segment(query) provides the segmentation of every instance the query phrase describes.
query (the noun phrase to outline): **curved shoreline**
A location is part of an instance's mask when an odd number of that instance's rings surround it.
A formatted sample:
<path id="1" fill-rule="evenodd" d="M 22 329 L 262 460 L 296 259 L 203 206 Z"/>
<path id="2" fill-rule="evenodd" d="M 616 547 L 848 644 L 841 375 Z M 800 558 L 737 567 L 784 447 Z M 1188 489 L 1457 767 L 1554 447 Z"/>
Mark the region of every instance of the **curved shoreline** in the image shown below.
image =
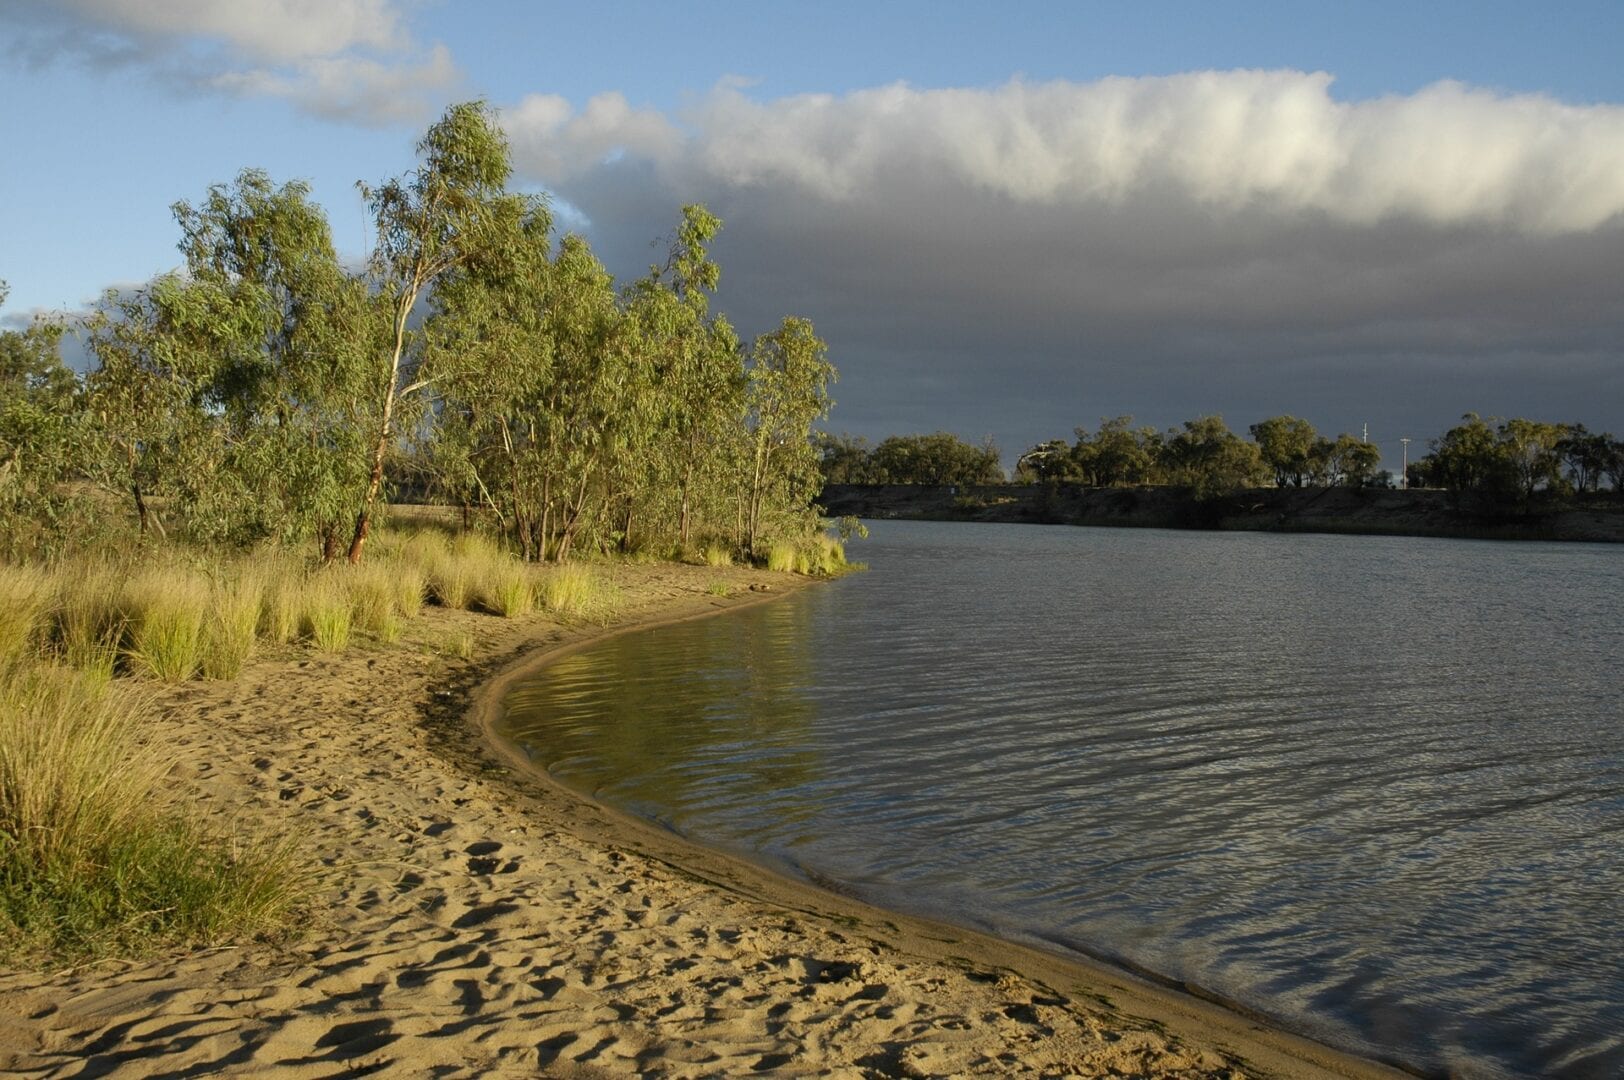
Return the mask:
<path id="1" fill-rule="evenodd" d="M 705 610 L 634 622 L 517 657 L 479 684 L 467 704 L 466 721 L 483 748 L 509 767 L 545 785 L 553 795 L 590 810 L 588 842 L 625 847 L 706 884 L 762 902 L 845 925 L 859 926 L 884 947 L 942 963 L 964 962 L 1017 975 L 1041 987 L 1073 986 L 1075 991 L 1256 1067 L 1294 1077 L 1392 1077 L 1416 1075 L 1397 1063 L 1366 1059 L 1283 1029 L 1272 1018 L 1196 986 L 1074 949 L 1047 949 L 1000 937 L 989 931 L 883 908 L 739 855 L 713 848 L 563 784 L 496 730 L 512 686 L 575 653 L 618 636 L 720 615 L 775 600 L 816 583 L 797 579 L 795 588 Z"/>
<path id="2" fill-rule="evenodd" d="M 493 744 L 477 724 L 515 677 L 605 636 L 775 598 L 795 579 L 752 569 L 616 564 L 603 569 L 622 591 L 621 615 L 606 627 L 432 609 L 412 623 L 402 644 L 327 655 L 300 648 L 268 649 L 233 681 L 156 687 L 148 735 L 167 749 L 174 792 L 206 822 L 252 835 L 297 836 L 315 871 L 308 914 L 291 939 L 104 962 L 70 970 L 0 969 L 0 1074 L 32 1077 L 197 1075 L 251 1071 L 293 1076 L 387 1075 L 713 1078 L 754 1074 L 838 1078 L 1136 1076 L 1161 1080 L 1404 1075 L 1128 976 L 925 919 L 894 915 L 720 854 L 575 794 Z"/>

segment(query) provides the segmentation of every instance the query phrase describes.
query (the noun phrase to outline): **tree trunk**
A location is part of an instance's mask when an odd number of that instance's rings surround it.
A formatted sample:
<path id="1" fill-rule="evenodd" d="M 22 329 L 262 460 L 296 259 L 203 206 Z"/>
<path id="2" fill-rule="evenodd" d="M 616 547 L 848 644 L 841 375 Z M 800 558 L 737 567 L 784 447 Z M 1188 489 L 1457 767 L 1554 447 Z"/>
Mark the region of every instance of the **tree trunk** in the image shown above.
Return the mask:
<path id="1" fill-rule="evenodd" d="M 140 534 L 143 538 L 147 534 L 149 523 L 149 513 L 139 483 L 132 483 L 131 489 L 138 517 Z"/>

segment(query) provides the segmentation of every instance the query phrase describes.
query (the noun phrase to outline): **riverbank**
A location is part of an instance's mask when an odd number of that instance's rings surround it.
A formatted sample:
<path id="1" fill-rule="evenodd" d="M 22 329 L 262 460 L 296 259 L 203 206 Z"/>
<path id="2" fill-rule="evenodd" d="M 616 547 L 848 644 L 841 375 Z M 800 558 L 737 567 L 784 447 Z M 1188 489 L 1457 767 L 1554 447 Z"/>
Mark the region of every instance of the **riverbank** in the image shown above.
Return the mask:
<path id="1" fill-rule="evenodd" d="M 895 519 L 1057 524 L 1092 526 L 1425 536 L 1483 539 L 1624 542 L 1624 500 L 1609 494 L 1586 497 L 1583 501 L 1535 502 L 1525 507 L 1497 505 L 1440 491 L 1340 488 L 1259 488 L 1198 503 L 1185 489 L 1161 487 L 1103 488 L 1037 484 L 964 487 L 917 485 L 828 485 L 819 499 L 829 515 Z"/>
<path id="2" fill-rule="evenodd" d="M 398 647 L 325 655 L 290 649 L 254 660 L 232 683 L 189 683 L 161 691 L 151 736 L 173 753 L 172 781 L 201 815 L 299 835 L 318 868 L 317 901 L 296 940 L 55 973 L 0 973 L 0 1072 L 23 1076 L 144 1075 L 273 1070 L 285 1075 L 485 1075 L 493 1072 L 551 1076 L 920 1075 L 1377 1076 L 1391 1073 L 1107 968 L 1084 966 L 928 922 L 888 914 L 725 858 L 576 796 L 533 774 L 482 735 L 509 681 L 562 651 L 619 630 L 701 615 L 774 596 L 806 580 L 744 569 L 651 565 L 612 568 L 623 602 L 612 625 L 566 625 L 539 615 L 516 620 L 434 609 Z"/>

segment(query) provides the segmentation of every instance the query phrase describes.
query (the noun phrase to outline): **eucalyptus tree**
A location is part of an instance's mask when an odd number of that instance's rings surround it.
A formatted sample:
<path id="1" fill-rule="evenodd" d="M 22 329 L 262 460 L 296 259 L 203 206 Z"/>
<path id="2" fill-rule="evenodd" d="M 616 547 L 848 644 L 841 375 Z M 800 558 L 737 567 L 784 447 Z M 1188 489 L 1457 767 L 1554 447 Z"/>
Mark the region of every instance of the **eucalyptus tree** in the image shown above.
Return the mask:
<path id="1" fill-rule="evenodd" d="M 1267 474 L 1257 444 L 1240 438 L 1231 431 L 1219 416 L 1211 415 L 1184 422 L 1183 428 L 1170 430 L 1163 449 L 1163 460 L 1169 483 L 1191 488 L 1196 498 L 1204 500 L 1233 492 L 1259 482 Z"/>
<path id="2" fill-rule="evenodd" d="M 1613 442 L 1610 434 L 1590 432 L 1582 422 L 1564 426 L 1563 435 L 1555 447 L 1569 480 L 1577 493 L 1598 492 L 1602 476 L 1606 471 Z"/>
<path id="3" fill-rule="evenodd" d="M 1262 460 L 1273 472 L 1276 486 L 1283 487 L 1289 485 L 1301 487 L 1312 474 L 1318 436 L 1313 427 L 1306 421 L 1286 414 L 1261 421 L 1250 426 L 1250 434 L 1258 446 Z"/>
<path id="4" fill-rule="evenodd" d="M 470 259 L 503 225 L 529 210 L 528 200 L 504 191 L 510 174 L 509 144 L 484 101 L 452 105 L 418 143 L 419 165 L 409 173 L 375 187 L 360 185 L 376 225 L 376 241 L 369 265 L 370 285 L 387 312 L 388 327 L 381 346 L 370 357 L 366 396 L 356 407 L 368 429 L 366 453 L 367 480 L 358 501 L 348 556 L 351 563 L 360 561 L 376 503 L 384 484 L 387 457 L 398 430 L 410 423 L 405 411 L 417 404 L 419 393 L 441 375 L 426 358 L 410 322 L 419 301 L 442 275 Z"/>
<path id="5" fill-rule="evenodd" d="M 214 513 L 192 513 L 237 540 L 273 535 L 287 541 L 317 535 L 325 560 L 336 557 L 344 517 L 364 482 L 360 419 L 354 404 L 364 396 L 366 361 L 380 335 L 376 308 L 362 282 L 346 272 L 338 260 L 324 212 L 309 200 L 309 186 L 296 180 L 277 188 L 263 171 L 243 170 L 232 187 L 214 185 L 199 206 L 178 202 L 173 210 L 182 230 L 188 277 L 166 301 L 171 329 L 186 329 L 205 345 L 213 365 L 207 376 L 206 399 L 217 438 L 213 440 L 223 482 L 213 484 Z M 202 304 L 168 302 L 183 293 L 210 300 Z"/>
<path id="6" fill-rule="evenodd" d="M 817 337 L 809 319 L 787 316 L 776 330 L 756 338 L 750 350 L 747 372 L 745 426 L 748 468 L 744 542 L 752 556 L 763 531 L 805 514 L 819 487 L 819 454 L 812 441 L 812 424 L 826 417 L 832 405 L 828 390 L 837 374 L 827 358 L 827 345 Z"/>
<path id="7" fill-rule="evenodd" d="M 639 481 L 622 485 L 623 498 L 652 497 L 668 489 L 675 494 L 674 514 L 679 542 L 686 545 L 691 539 L 696 504 L 713 497 L 724 474 L 730 432 L 737 428 L 744 369 L 737 335 L 724 317 L 708 315 L 709 298 L 719 284 L 720 268 L 710 256 L 709 247 L 722 222 L 701 205 L 685 205 L 667 260 L 630 288 L 625 296 L 626 336 L 651 364 L 646 373 L 656 393 L 654 426 L 644 447 L 629 447 L 628 463 L 644 465 Z"/>
<path id="8" fill-rule="evenodd" d="M 7 549 L 27 545 L 39 529 L 55 526 L 66 501 L 62 486 L 77 465 L 81 439 L 77 380 L 61 359 L 59 345 L 65 328 L 59 320 L 37 319 L 24 331 L 0 330 L 0 534 Z M 9 293 L 7 284 L 0 281 L 0 305 Z"/>

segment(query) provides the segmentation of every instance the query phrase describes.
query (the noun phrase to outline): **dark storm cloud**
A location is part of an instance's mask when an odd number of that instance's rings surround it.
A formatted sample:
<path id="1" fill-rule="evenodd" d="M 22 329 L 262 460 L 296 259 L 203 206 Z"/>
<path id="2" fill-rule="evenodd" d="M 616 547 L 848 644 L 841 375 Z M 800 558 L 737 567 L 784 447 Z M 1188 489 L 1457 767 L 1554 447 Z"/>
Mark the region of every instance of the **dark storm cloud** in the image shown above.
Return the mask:
<path id="1" fill-rule="evenodd" d="M 881 90 L 753 103 L 725 86 L 677 119 L 632 109 L 610 94 L 576 112 L 557 98 L 529 98 L 505 114 L 522 174 L 546 184 L 586 215 L 595 244 L 616 273 L 635 274 L 660 256 L 647 242 L 670 229 L 681 202 L 704 201 L 724 219 L 722 305 L 746 332 L 760 332 L 788 312 L 813 317 L 842 373 L 832 427 L 870 435 L 945 427 L 975 438 L 995 433 L 1007 452 L 1123 412 L 1159 426 L 1217 411 L 1238 428 L 1268 415 L 1292 411 L 1333 432 L 1369 423 L 1378 442 L 1436 434 L 1466 410 L 1576 420 L 1624 432 L 1624 290 L 1624 109 L 1494 95 L 1444 83 L 1411 96 L 1350 105 L 1331 100 L 1327 77 L 1290 72 L 1235 72 L 960 91 Z"/>

